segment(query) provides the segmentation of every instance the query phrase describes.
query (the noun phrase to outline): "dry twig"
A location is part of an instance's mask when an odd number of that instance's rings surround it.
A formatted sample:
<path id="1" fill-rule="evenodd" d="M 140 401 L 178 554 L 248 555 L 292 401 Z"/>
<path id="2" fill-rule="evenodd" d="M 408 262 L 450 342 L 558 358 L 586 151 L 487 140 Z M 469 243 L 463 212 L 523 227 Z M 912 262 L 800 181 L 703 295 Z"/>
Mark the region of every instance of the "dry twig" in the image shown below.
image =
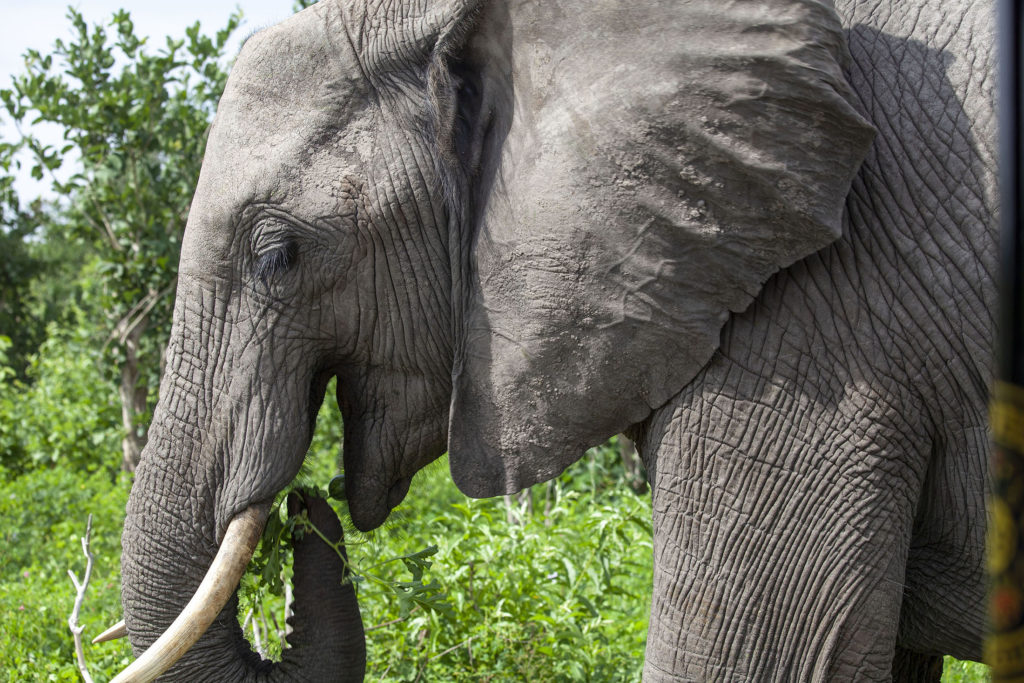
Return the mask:
<path id="1" fill-rule="evenodd" d="M 406 621 L 416 612 L 422 608 L 418 605 L 411 609 L 409 613 L 404 617 L 402 617 L 364 628 L 364 633 L 366 633 L 384 628 L 396 624 Z"/>
<path id="2" fill-rule="evenodd" d="M 90 549 L 92 516 L 91 513 L 88 517 L 85 536 L 81 538 L 82 549 L 87 561 L 85 573 L 81 583 L 72 570 L 68 568 L 68 574 L 74 585 L 77 594 L 72 613 L 69 617 L 68 624 L 74 638 L 75 647 L 78 667 L 85 683 L 93 683 L 85 661 L 81 635 L 85 627 L 78 625 L 78 617 L 91 576 L 94 561 L 94 557 Z"/>

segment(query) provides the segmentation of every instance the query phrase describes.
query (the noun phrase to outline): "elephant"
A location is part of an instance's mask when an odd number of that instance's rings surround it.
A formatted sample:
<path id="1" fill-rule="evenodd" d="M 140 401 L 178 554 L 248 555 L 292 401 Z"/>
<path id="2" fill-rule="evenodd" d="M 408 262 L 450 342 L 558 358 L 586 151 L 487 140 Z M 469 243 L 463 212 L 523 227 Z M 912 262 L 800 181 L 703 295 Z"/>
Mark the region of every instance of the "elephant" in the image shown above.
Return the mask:
<path id="1" fill-rule="evenodd" d="M 182 246 L 174 318 L 158 403 L 130 497 L 123 534 L 122 595 L 127 631 L 137 653 L 149 650 L 190 599 L 241 518 L 256 527 L 302 463 L 327 384 L 335 376 L 344 426 L 343 466 L 351 521 L 361 530 L 375 529 L 407 495 L 414 473 L 446 452 L 456 486 L 474 498 L 508 494 L 558 475 L 591 447 L 622 431 L 635 440 L 651 479 L 655 573 L 644 680 L 910 680 L 934 678 L 943 654 L 978 660 L 983 625 L 987 397 L 993 362 L 997 206 L 992 8 L 970 0 L 648 0 L 322 0 L 244 43 L 215 115 Z M 228 584 L 215 623 L 166 674 L 172 680 L 255 678 L 261 665 L 242 655 Z M 302 680 L 359 677 L 326 625 Z M 295 618 L 319 620 L 318 604 Z"/>

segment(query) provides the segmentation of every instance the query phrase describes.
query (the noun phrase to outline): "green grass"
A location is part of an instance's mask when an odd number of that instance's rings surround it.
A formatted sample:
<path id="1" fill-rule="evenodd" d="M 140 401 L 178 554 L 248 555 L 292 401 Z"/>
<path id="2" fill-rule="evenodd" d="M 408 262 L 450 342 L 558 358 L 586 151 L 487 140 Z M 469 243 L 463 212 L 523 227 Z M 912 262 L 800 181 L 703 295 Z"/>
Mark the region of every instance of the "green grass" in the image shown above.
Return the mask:
<path id="1" fill-rule="evenodd" d="M 67 621 L 76 595 L 66 570 L 71 569 L 81 578 L 86 564 L 79 540 L 84 533 L 89 512 L 94 516 L 91 548 L 96 560 L 80 621 L 89 639 L 121 618 L 119 571 L 121 530 L 128 487 L 127 479 L 102 472 L 79 475 L 60 469 L 35 470 L 0 486 L 0 616 L 0 681 L 81 681 L 74 659 L 74 648 Z M 107 681 L 130 661 L 130 649 L 124 641 L 100 646 L 87 646 L 89 667 L 97 681 Z"/>
<path id="2" fill-rule="evenodd" d="M 649 502 L 628 489 L 583 491 L 571 487 L 572 481 L 559 481 L 547 490 L 539 486 L 533 493 L 533 513 L 514 510 L 511 523 L 503 499 L 476 501 L 461 498 L 441 466 L 427 471 L 420 490 L 439 492 L 449 499 L 432 513 L 404 514 L 397 533 L 382 534 L 352 552 L 357 564 L 367 551 L 371 558 L 410 551 L 430 537 L 439 547 L 431 573 L 449 592 L 455 618 L 433 613 L 417 613 L 402 625 L 369 632 L 370 680 L 507 680 L 640 680 L 651 584 Z M 369 627 L 398 618 L 393 602 L 371 597 L 365 601 L 364 618 Z M 550 505 L 544 513 L 545 496 Z"/>

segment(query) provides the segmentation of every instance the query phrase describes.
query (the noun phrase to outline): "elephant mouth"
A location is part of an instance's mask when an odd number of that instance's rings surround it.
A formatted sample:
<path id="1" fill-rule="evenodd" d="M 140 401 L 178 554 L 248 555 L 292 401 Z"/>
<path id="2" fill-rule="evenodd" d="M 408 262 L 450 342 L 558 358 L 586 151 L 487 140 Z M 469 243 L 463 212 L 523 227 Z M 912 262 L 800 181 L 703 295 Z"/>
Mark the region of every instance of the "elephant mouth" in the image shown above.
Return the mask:
<path id="1" fill-rule="evenodd" d="M 388 513 L 399 505 L 404 499 L 408 492 L 411 484 L 411 477 L 403 477 L 393 484 L 388 490 L 387 499 Z"/>
<path id="2" fill-rule="evenodd" d="M 369 532 L 383 525 L 393 509 L 397 507 L 404 499 L 410 488 L 412 477 L 408 476 L 399 479 L 384 490 L 380 488 L 370 488 L 366 486 L 356 486 L 347 491 L 349 514 L 352 522 L 357 529 L 363 532 Z"/>

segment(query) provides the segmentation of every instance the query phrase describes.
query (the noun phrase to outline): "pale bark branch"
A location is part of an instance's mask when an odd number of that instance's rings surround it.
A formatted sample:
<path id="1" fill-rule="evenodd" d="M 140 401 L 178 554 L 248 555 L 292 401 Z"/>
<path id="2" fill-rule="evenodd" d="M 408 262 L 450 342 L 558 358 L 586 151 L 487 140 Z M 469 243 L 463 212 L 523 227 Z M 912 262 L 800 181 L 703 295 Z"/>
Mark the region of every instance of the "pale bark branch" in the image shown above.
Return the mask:
<path id="1" fill-rule="evenodd" d="M 76 598 L 72 612 L 68 620 L 68 624 L 74 639 L 78 669 L 86 683 L 93 683 L 86 665 L 81 635 L 85 627 L 78 625 L 79 614 L 91 576 L 94 561 L 94 557 L 90 550 L 92 515 L 90 514 L 87 521 L 87 527 L 85 536 L 81 538 L 82 549 L 87 561 L 85 573 L 82 581 L 80 583 L 72 569 L 68 569 L 68 574 L 76 590 Z"/>
<path id="2" fill-rule="evenodd" d="M 89 222 L 93 224 L 94 228 L 104 234 L 108 242 L 113 249 L 119 252 L 124 250 L 118 240 L 116 234 L 111 223 L 94 196 L 89 198 L 101 221 L 101 226 L 98 226 L 94 220 L 90 216 L 86 216 Z M 103 230 L 98 229 L 102 226 Z"/>

